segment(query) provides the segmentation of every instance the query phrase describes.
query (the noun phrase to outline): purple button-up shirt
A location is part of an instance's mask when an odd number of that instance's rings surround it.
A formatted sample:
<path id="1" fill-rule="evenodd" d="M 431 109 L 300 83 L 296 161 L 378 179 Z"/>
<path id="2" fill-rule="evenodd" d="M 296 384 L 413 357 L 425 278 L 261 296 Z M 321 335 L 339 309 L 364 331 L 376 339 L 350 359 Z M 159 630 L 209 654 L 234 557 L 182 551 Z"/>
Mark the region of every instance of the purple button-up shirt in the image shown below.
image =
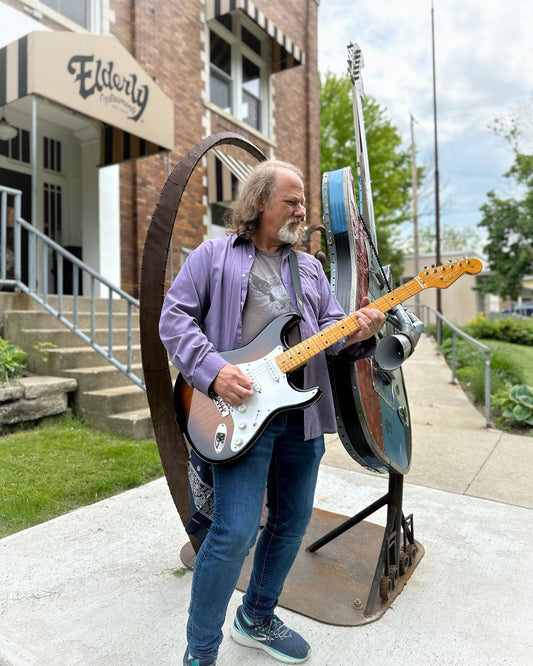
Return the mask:
<path id="1" fill-rule="evenodd" d="M 219 353 L 240 348 L 242 344 L 242 313 L 247 294 L 249 273 L 255 258 L 255 249 L 252 241 L 244 241 L 234 235 L 222 238 L 209 240 L 200 245 L 187 259 L 166 296 L 163 305 L 159 328 L 160 336 L 172 362 L 190 385 L 206 393 L 222 367 L 228 363 Z M 304 303 L 304 318 L 300 323 L 301 338 L 303 341 L 346 315 L 332 293 L 330 285 L 318 260 L 309 254 L 297 251 Z M 336 419 L 325 354 L 321 352 L 308 362 L 304 369 L 304 388 L 320 386 L 323 395 L 319 401 L 304 411 L 305 440 L 336 431 Z M 282 251 L 281 278 L 297 313 L 298 308 L 289 265 L 290 246 L 286 245 Z M 372 339 L 352 345 L 342 355 L 352 360 L 370 356 L 374 351 L 376 341 Z M 330 347 L 327 353 L 339 353 L 346 342 L 345 338 Z"/>

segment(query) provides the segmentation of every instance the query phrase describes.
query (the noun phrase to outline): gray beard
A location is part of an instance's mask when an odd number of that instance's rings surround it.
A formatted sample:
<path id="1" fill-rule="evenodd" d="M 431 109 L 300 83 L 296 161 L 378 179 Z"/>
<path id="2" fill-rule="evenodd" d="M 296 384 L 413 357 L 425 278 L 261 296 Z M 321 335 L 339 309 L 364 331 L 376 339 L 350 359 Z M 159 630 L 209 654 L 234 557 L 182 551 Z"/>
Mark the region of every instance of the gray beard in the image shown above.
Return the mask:
<path id="1" fill-rule="evenodd" d="M 291 219 L 286 222 L 284 226 L 280 229 L 278 233 L 278 237 L 282 242 L 286 244 L 293 245 L 298 241 L 299 237 L 299 228 L 297 228 L 293 231 L 290 230 L 289 225 L 295 221 L 292 217 Z"/>

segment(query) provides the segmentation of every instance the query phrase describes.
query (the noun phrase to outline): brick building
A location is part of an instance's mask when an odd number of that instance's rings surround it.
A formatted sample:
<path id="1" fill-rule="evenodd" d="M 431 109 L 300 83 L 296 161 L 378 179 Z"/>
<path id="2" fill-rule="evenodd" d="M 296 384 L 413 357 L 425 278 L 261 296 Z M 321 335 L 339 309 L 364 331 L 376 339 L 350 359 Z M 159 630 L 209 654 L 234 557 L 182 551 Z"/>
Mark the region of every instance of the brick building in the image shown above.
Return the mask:
<path id="1" fill-rule="evenodd" d="M 267 156 L 294 162 L 304 171 L 309 220 L 318 221 L 320 214 L 319 104 L 317 60 L 317 0 L 157 0 L 142 2 L 127 0 L 1 0 L 0 13 L 0 111 L 17 131 L 16 137 L 0 141 L 0 184 L 24 190 L 23 216 L 123 289 L 136 297 L 145 236 L 157 199 L 170 170 L 202 138 L 221 131 L 235 131 L 255 143 Z M 196 170 L 186 190 L 174 232 L 174 263 L 179 264 L 180 249 L 191 250 L 206 238 L 223 233 L 221 219 L 238 179 L 254 161 L 246 152 L 224 147 L 206 157 Z"/>

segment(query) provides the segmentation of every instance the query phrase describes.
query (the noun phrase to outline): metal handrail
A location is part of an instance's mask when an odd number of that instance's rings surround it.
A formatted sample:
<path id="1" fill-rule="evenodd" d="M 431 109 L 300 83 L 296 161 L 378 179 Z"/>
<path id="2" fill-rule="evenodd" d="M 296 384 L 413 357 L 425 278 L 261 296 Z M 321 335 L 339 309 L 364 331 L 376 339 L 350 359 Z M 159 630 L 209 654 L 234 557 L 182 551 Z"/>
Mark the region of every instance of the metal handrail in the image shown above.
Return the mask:
<path id="1" fill-rule="evenodd" d="M 139 309 L 139 301 L 97 273 L 89 266 L 26 221 L 21 216 L 21 202 L 22 192 L 5 186 L 0 186 L 0 246 L 1 250 L 0 271 L 0 286 L 9 286 L 27 294 L 48 312 L 138 386 L 145 390 L 144 378 L 136 375 L 132 370 L 132 312 Z M 125 301 L 127 305 L 127 361 L 123 363 L 117 359 L 113 352 L 113 325 L 114 303 Z M 108 334 L 107 347 L 99 345 L 95 339 L 95 294 L 97 283 L 108 290 Z M 80 277 L 84 275 L 88 276 L 90 296 L 90 335 L 86 334 L 78 325 L 80 289 Z M 14 279 L 7 278 L 7 196 L 14 196 Z M 63 310 L 64 290 L 64 261 L 70 262 L 73 266 L 72 292 L 73 304 L 72 316 Z M 57 278 L 57 309 L 49 301 L 48 282 L 49 260 L 50 251 L 56 260 Z M 22 278 L 22 229 L 28 233 L 28 285 Z M 40 248 L 40 276 L 36 260 Z M 38 276 L 40 280 L 40 293 L 37 292 Z"/>
<path id="2" fill-rule="evenodd" d="M 491 427 L 492 423 L 491 416 L 491 377 L 490 373 L 491 365 L 490 358 L 491 348 L 483 344 L 454 325 L 433 307 L 425 304 L 414 304 L 410 306 L 413 310 L 424 309 L 422 316 L 418 313 L 417 314 L 424 322 L 424 326 L 429 330 L 431 314 L 435 315 L 437 327 L 437 332 L 436 339 L 438 348 L 440 351 L 442 340 L 442 324 L 447 325 L 452 331 L 452 361 L 451 365 L 452 377 L 452 383 L 456 383 L 457 345 L 457 338 L 460 337 L 479 348 L 484 353 L 484 380 L 485 402 L 485 417 L 486 427 Z"/>

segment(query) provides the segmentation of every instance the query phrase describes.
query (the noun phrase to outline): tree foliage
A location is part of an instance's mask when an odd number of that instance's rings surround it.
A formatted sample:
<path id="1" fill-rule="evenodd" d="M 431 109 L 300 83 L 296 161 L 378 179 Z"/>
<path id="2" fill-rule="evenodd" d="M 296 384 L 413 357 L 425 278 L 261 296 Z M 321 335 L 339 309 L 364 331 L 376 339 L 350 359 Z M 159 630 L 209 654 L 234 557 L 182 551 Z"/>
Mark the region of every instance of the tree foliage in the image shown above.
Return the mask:
<path id="1" fill-rule="evenodd" d="M 363 108 L 376 230 L 380 260 L 384 264 L 391 264 L 395 276 L 400 275 L 402 252 L 397 243 L 399 225 L 411 219 L 411 173 L 410 150 L 402 148 L 402 136 L 387 117 L 385 109 L 374 99 L 367 95 L 363 102 Z M 320 80 L 321 140 L 321 168 L 323 172 L 351 166 L 356 176 L 356 156 L 351 88 L 349 75 L 339 76 L 329 72 Z M 419 169 L 419 182 L 424 174 Z"/>
<path id="2" fill-rule="evenodd" d="M 493 190 L 487 194 L 488 201 L 481 206 L 482 218 L 479 224 L 487 229 L 488 241 L 485 247 L 489 262 L 491 273 L 478 289 L 483 293 L 497 293 L 503 298 L 517 299 L 522 289 L 522 279 L 533 272 L 533 156 L 520 153 L 515 145 L 513 149 L 515 153 L 515 161 L 505 176 L 518 187 L 516 196 L 507 199 L 499 197 Z M 512 134 L 509 138 L 512 142 Z"/>

